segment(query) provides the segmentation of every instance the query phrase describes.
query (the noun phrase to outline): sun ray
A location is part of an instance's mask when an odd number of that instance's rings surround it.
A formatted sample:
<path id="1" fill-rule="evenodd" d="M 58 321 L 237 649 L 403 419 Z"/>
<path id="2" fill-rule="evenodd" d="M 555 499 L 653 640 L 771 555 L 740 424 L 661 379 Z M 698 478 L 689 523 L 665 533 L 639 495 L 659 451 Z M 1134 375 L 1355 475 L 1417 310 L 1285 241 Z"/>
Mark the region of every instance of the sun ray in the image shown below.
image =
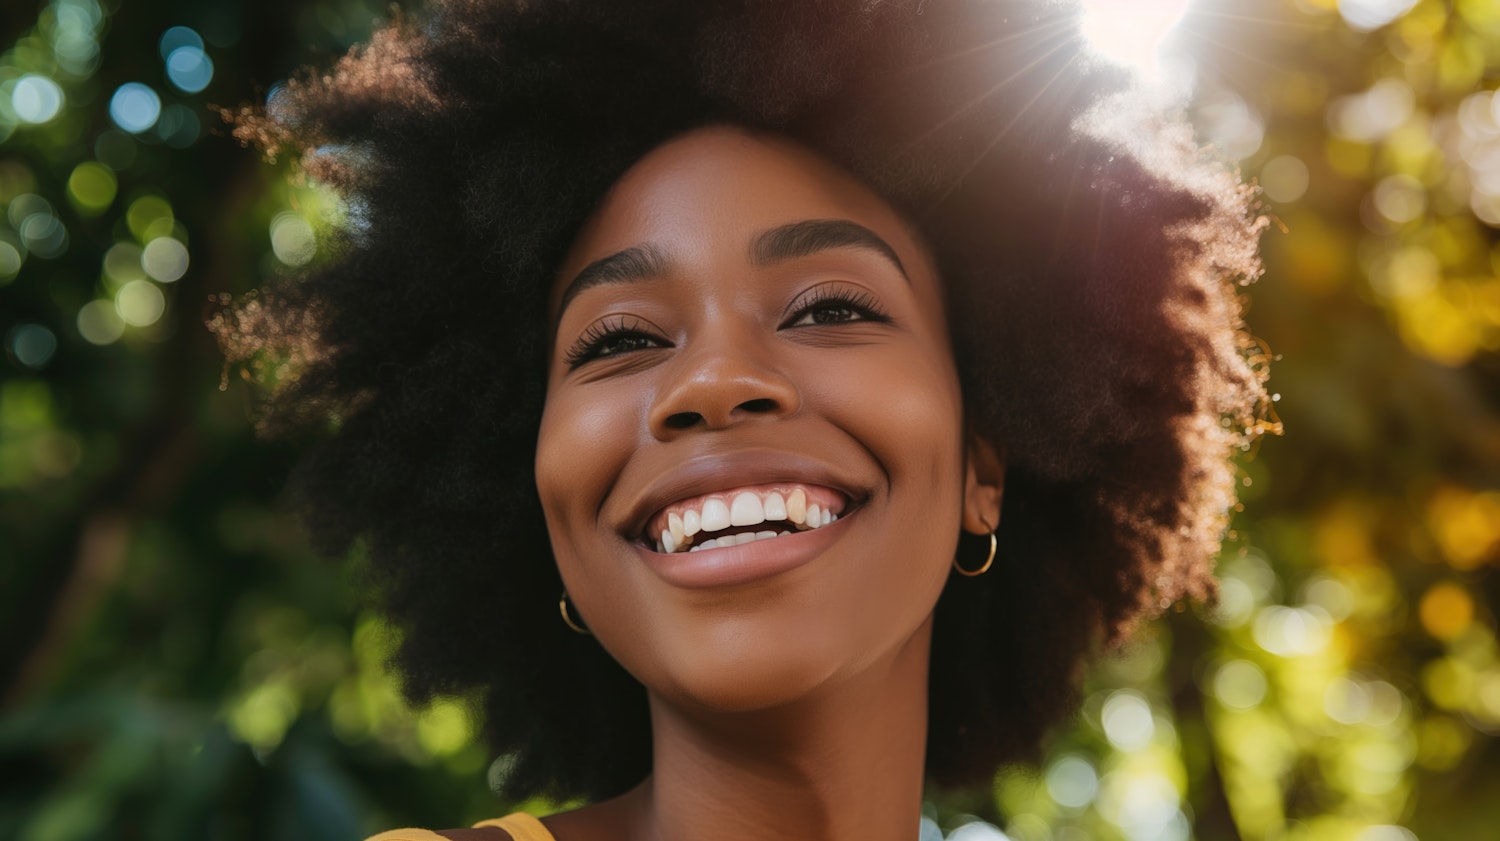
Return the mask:
<path id="1" fill-rule="evenodd" d="M 1101 244 L 1103 236 L 1104 220 L 1106 209 L 1105 205 L 1108 189 L 1108 182 L 1105 182 L 1097 194 L 1096 210 L 1093 227 L 1090 254 L 1097 255 L 1101 253 Z"/>
<path id="2" fill-rule="evenodd" d="M 987 50 L 1006 45 L 1018 41 L 1027 41 L 1043 32 L 1045 38 L 1054 33 L 1046 33 L 1050 30 L 1071 31 L 1071 18 L 1054 18 L 1027 27 L 1002 37 L 990 40 L 977 45 L 934 57 L 926 61 L 899 69 L 899 76 L 911 75 Z"/>
<path id="3" fill-rule="evenodd" d="M 941 204 L 980 164 L 1019 121 L 1041 98 L 1078 60 L 1076 53 L 1046 81 L 997 133 L 968 166 L 953 179 L 951 184 L 933 201 L 934 205 Z"/>
<path id="4" fill-rule="evenodd" d="M 908 154 L 930 137 L 975 108 L 1023 75 L 1068 46 L 1067 38 L 1063 38 L 1044 53 L 999 81 L 940 121 L 909 140 L 899 149 L 902 155 Z M 1075 59 L 1070 58 L 1068 64 L 1064 67 L 1070 66 Z"/>
<path id="5" fill-rule="evenodd" d="M 1058 219 L 1067 219 L 1074 199 L 1078 192 L 1078 181 L 1081 170 L 1077 160 L 1078 154 L 1075 147 L 1072 157 L 1073 165 L 1069 167 L 1070 172 L 1067 187 L 1063 194 L 1063 199 L 1060 209 L 1056 215 Z M 1050 257 L 1054 265 L 1063 249 L 1064 239 L 1067 229 L 1065 225 L 1059 224 L 1054 234 Z"/>
<path id="6" fill-rule="evenodd" d="M 1143 76 L 1151 77 L 1158 72 L 1158 54 L 1164 41 L 1185 16 L 1191 0 L 1081 0 L 1082 14 L 1079 21 L 1081 31 L 1094 53 L 1111 62 L 1131 68 Z"/>

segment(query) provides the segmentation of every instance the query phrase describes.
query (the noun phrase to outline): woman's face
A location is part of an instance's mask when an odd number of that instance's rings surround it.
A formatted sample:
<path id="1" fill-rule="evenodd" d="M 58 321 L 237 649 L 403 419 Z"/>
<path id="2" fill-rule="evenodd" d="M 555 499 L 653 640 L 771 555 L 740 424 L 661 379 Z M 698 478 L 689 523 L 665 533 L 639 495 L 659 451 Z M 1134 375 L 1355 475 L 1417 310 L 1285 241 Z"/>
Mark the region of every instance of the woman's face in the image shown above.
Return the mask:
<path id="1" fill-rule="evenodd" d="M 551 302 L 556 324 L 536 465 L 538 487 L 558 565 L 577 612 L 611 654 L 660 698 L 722 710 L 751 710 L 786 703 L 876 666 L 925 630 L 952 560 L 964 504 L 965 463 L 960 392 L 946 327 L 939 279 L 921 243 L 887 203 L 831 163 L 787 141 L 730 127 L 711 127 L 672 140 L 645 156 L 616 183 L 561 265 Z"/>

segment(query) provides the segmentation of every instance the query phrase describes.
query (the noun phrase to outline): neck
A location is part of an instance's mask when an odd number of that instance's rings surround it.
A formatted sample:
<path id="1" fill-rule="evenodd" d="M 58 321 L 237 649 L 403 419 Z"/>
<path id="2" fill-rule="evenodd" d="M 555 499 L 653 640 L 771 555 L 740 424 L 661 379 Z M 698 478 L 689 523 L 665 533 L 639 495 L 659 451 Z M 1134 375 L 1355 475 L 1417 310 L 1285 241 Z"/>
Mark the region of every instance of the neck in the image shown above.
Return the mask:
<path id="1" fill-rule="evenodd" d="M 920 817 L 927 717 L 927 672 L 930 650 L 930 620 L 901 648 L 857 676 L 834 682 L 805 698 L 776 709 L 749 713 L 727 713 L 680 708 L 653 696 L 651 703 L 654 755 L 653 775 L 630 795 L 633 841 L 735 840 L 782 837 L 829 841 L 908 841 L 917 834 Z"/>

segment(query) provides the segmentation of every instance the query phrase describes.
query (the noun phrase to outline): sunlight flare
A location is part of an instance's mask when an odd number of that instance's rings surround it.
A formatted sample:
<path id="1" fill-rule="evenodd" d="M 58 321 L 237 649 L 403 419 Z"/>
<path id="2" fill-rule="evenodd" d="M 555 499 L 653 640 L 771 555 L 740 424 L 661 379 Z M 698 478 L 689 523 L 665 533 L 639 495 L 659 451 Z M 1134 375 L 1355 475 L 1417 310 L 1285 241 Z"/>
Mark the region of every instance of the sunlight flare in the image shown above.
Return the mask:
<path id="1" fill-rule="evenodd" d="M 1094 51 L 1104 59 L 1129 67 L 1146 77 L 1156 76 L 1159 71 L 1158 55 L 1163 43 L 1186 14 L 1191 0 L 1081 0 L 1080 28 Z"/>

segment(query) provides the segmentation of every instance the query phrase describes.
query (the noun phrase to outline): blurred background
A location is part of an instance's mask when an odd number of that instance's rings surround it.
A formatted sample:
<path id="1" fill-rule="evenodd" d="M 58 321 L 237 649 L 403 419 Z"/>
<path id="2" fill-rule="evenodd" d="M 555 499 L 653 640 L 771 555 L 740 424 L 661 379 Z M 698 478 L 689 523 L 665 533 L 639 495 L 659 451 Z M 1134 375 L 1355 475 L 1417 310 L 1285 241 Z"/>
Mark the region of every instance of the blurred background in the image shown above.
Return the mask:
<path id="1" fill-rule="evenodd" d="M 319 259 L 318 232 L 338 219 L 337 201 L 228 139 L 212 107 L 262 101 L 300 64 L 332 61 L 392 10 L 383 0 L 5 0 L 0 10 L 0 792 L 0 838 L 33 841 L 84 839 L 347 839 L 397 825 L 456 825 L 505 812 L 489 787 L 506 766 L 473 742 L 474 726 L 458 701 L 409 710 L 382 664 L 390 634 L 349 589 L 347 566 L 315 559 L 277 499 L 294 450 L 254 439 L 251 387 L 224 365 L 203 323 L 218 295 L 241 295 L 279 271 Z M 931 793 L 923 839 L 1044 841 L 1234 839 L 1396 841 L 1500 838 L 1500 663 L 1495 638 L 1500 552 L 1500 40 L 1500 2 L 1477 0 L 1097 0 L 1085 20 L 1101 59 L 1134 63 L 1162 97 L 1183 103 L 1205 143 L 1260 184 L 1272 226 L 1265 240 L 1267 276 L 1248 289 L 1250 326 L 1263 343 L 1284 436 L 1267 438 L 1243 460 L 1243 505 L 1220 563 L 1221 601 L 1169 614 L 1088 674 L 1085 705 L 1040 766 L 1005 770 L 988 793 Z"/>

